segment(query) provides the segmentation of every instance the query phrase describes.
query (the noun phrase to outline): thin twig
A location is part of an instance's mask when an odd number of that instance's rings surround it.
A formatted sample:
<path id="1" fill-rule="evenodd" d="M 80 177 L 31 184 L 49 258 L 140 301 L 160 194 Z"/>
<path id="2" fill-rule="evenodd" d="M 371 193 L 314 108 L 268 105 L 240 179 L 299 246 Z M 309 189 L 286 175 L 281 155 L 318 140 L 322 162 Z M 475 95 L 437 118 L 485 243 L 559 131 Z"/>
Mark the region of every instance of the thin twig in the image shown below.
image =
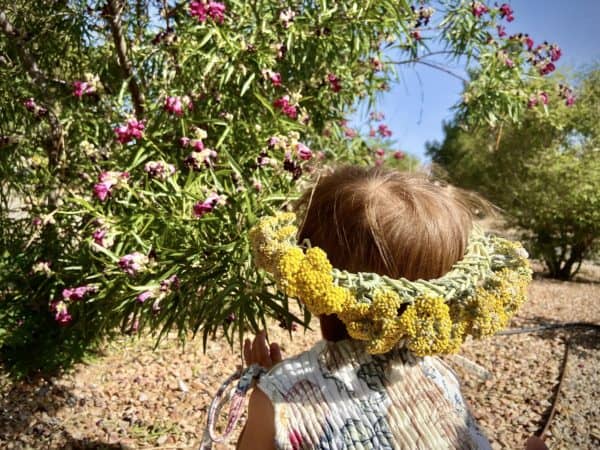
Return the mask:
<path id="1" fill-rule="evenodd" d="M 439 50 L 441 51 L 436 51 L 428 53 L 412 58 L 406 60 L 392 61 L 388 61 L 389 64 L 399 65 L 415 63 L 420 61 L 425 58 L 433 56 L 444 55 L 456 55 L 456 53 L 452 51 L 448 50 Z"/>
<path id="2" fill-rule="evenodd" d="M 464 82 L 465 83 L 469 83 L 469 80 L 442 66 L 437 64 L 426 61 L 420 60 L 419 60 L 415 62 L 429 67 L 439 70 L 451 76 Z"/>
<path id="3" fill-rule="evenodd" d="M 144 114 L 144 106 L 145 100 L 134 75 L 132 64 L 127 55 L 127 44 L 122 27 L 121 16 L 122 8 L 119 4 L 119 0 L 109 0 L 107 4 L 108 20 L 113 38 L 120 66 L 124 76 L 128 81 L 128 85 L 137 118 L 142 118 Z"/>
<path id="4" fill-rule="evenodd" d="M 553 329 L 587 327 L 587 328 L 600 329 L 600 324 L 598 324 L 587 322 L 569 322 L 571 323 L 566 323 L 548 324 L 535 327 L 526 328 L 514 329 L 507 330 L 496 333 L 496 335 L 509 335 L 531 333 L 541 331 L 545 331 Z"/>
<path id="5" fill-rule="evenodd" d="M 565 351 L 562 363 L 560 377 L 555 396 L 552 404 L 551 409 L 545 424 L 540 434 L 539 433 L 539 438 L 543 440 L 545 435 L 549 428 L 552 420 L 555 414 L 558 403 L 560 397 L 563 381 L 565 377 L 569 354 L 570 342 L 569 340 L 566 340 L 565 345 Z"/>

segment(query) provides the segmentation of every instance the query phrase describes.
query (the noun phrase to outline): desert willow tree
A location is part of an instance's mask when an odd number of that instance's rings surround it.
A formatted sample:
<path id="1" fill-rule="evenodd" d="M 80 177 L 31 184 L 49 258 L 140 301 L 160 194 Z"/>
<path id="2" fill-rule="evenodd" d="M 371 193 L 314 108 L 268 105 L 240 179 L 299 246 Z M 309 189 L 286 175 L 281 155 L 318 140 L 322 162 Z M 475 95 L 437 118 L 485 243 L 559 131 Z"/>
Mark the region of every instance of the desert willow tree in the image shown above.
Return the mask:
<path id="1" fill-rule="evenodd" d="M 94 344 L 117 333 L 150 329 L 159 336 L 174 328 L 184 337 L 191 331 L 207 340 L 221 329 L 232 343 L 247 329 L 257 330 L 268 317 L 278 318 L 285 328 L 307 323 L 307 315 L 293 316 L 288 309 L 290 300 L 268 288 L 271 281 L 251 263 L 247 233 L 260 215 L 286 208 L 313 171 L 334 161 L 371 164 L 382 159 L 379 151 L 344 121 L 358 101 L 372 101 L 394 81 L 397 73 L 422 63 L 444 70 L 444 61 L 463 61 L 472 76 L 457 106 L 466 120 L 475 123 L 519 120 L 535 90 L 529 83 L 551 71 L 559 47 L 547 44 L 535 47 L 527 34 L 506 36 L 502 25 L 514 17 L 509 6 L 457 0 L 409 2 L 405 0 L 161 1 L 4 0 L 0 4 L 0 201 L 0 343 L 3 361 L 17 375 L 41 368 L 50 372 L 77 360 Z M 380 121 L 373 125 L 381 140 L 389 139 L 389 129 Z"/>

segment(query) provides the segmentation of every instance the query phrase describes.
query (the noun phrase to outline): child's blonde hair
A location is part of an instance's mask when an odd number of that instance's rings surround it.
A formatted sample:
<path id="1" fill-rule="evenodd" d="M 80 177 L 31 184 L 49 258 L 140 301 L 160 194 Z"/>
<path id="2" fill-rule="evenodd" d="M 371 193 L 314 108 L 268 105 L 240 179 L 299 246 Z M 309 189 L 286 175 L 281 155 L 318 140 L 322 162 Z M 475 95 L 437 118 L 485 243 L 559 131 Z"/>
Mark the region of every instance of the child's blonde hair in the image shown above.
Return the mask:
<path id="1" fill-rule="evenodd" d="M 309 239 L 313 245 L 322 248 L 327 254 L 333 266 L 339 269 L 354 272 L 373 272 L 395 278 L 402 277 L 412 280 L 437 278 L 443 275 L 463 256 L 472 224 L 472 218 L 468 203 L 459 191 L 433 183 L 423 174 L 398 172 L 377 167 L 370 168 L 347 166 L 320 177 L 313 189 L 308 190 L 299 201 L 298 208 L 303 218 L 298 240 Z"/>

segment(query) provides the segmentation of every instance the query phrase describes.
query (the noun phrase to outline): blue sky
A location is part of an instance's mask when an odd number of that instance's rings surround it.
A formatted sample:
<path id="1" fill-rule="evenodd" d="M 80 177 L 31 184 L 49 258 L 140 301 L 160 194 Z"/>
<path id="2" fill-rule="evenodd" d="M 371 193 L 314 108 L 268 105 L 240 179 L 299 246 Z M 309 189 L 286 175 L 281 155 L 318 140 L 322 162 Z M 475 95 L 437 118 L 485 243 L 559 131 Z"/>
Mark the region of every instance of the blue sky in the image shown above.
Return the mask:
<path id="1" fill-rule="evenodd" d="M 377 110 L 386 113 L 386 122 L 393 132 L 393 137 L 397 143 L 396 147 L 425 160 L 425 142 L 443 139 L 442 122 L 451 118 L 453 114 L 450 108 L 458 101 L 461 92 L 462 82 L 440 71 L 423 66 L 413 67 L 404 66 L 401 72 L 402 81 L 396 85 L 380 99 Z M 515 21 L 505 24 L 508 33 L 526 32 L 537 42 L 555 42 L 563 49 L 563 56 L 557 65 L 559 70 L 566 70 L 583 66 L 600 60 L 600 0 L 513 0 L 508 2 L 514 9 Z"/>

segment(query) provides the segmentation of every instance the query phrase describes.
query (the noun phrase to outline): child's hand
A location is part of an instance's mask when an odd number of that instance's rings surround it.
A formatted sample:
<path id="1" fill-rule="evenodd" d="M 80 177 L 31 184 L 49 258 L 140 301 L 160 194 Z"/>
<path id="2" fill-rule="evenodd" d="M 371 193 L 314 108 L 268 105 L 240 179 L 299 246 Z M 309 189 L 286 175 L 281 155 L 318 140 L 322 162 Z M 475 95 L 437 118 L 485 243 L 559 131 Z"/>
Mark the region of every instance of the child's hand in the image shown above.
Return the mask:
<path id="1" fill-rule="evenodd" d="M 269 369 L 274 365 L 282 361 L 281 349 L 277 343 L 272 343 L 267 346 L 266 338 L 266 334 L 265 330 L 261 330 L 256 336 L 252 342 L 248 339 L 245 340 L 244 345 L 244 358 L 247 365 L 257 364 L 265 368 Z"/>

